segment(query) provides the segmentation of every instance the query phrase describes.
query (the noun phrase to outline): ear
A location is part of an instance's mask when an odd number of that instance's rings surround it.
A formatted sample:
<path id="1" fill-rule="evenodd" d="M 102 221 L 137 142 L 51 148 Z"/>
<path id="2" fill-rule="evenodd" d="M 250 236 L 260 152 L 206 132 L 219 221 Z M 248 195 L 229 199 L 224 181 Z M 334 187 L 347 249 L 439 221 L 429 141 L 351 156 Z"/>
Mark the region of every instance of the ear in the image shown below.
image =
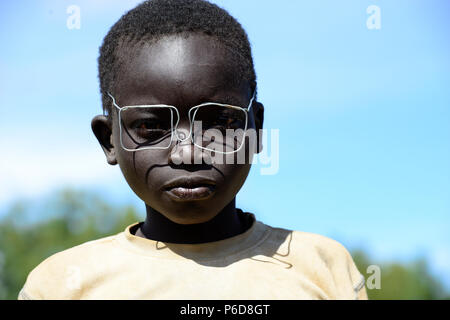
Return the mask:
<path id="1" fill-rule="evenodd" d="M 92 119 L 91 125 L 92 129 L 104 152 L 107 158 L 107 162 L 111 165 L 116 165 L 117 161 L 112 136 L 112 126 L 111 122 L 107 117 L 102 115 L 98 115 Z"/>
<path id="2" fill-rule="evenodd" d="M 252 107 L 253 114 L 255 122 L 255 127 L 257 135 L 257 153 L 261 152 L 263 148 L 262 142 L 260 138 L 260 132 L 263 128 L 264 116 L 264 107 L 262 103 L 256 102 L 255 102 Z"/>

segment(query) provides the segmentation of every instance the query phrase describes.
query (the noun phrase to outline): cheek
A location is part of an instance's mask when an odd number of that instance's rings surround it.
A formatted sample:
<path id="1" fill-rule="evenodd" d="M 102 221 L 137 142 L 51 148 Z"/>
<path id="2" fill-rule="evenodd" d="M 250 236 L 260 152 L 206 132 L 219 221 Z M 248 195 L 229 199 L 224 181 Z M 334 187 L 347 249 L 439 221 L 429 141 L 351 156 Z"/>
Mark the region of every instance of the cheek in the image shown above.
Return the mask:
<path id="1" fill-rule="evenodd" d="M 223 173 L 224 177 L 224 181 L 223 186 L 224 192 L 235 195 L 241 188 L 245 181 L 249 173 L 251 166 L 248 164 L 239 164 L 237 165 L 228 165 L 218 166 L 218 169 Z"/>
<path id="2" fill-rule="evenodd" d="M 146 197 L 153 190 L 158 190 L 158 184 L 150 175 L 155 167 L 164 166 L 164 160 L 167 165 L 167 156 L 160 151 L 148 150 L 133 152 L 129 152 L 121 148 L 117 152 L 117 160 L 123 175 L 129 185 L 136 194 L 141 198 Z"/>
<path id="3" fill-rule="evenodd" d="M 251 165 L 245 164 L 241 165 L 228 165 L 224 170 L 225 177 L 221 192 L 219 193 L 223 200 L 218 202 L 224 202 L 223 205 L 224 205 L 236 197 L 236 196 L 242 187 L 249 173 Z"/>
<path id="4" fill-rule="evenodd" d="M 118 126 L 114 125 L 113 132 L 113 141 L 115 148 L 116 158 L 122 172 L 125 178 L 132 188 L 145 176 L 145 168 L 149 166 L 153 160 L 151 152 L 145 151 L 132 152 L 124 150 L 121 144 L 119 130 Z"/>
<path id="5" fill-rule="evenodd" d="M 142 175 L 145 175 L 144 170 L 139 164 L 136 160 L 136 154 L 122 150 L 118 152 L 117 157 L 118 163 L 122 172 L 122 173 L 128 184 L 135 193 L 138 194 L 141 192 L 142 188 Z"/>

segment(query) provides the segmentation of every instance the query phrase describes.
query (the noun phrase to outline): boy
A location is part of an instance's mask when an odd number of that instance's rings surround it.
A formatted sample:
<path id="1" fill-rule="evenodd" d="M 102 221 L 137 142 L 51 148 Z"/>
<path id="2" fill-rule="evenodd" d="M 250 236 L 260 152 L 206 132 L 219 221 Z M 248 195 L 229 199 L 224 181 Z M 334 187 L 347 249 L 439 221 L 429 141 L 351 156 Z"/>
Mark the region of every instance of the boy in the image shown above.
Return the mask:
<path id="1" fill-rule="evenodd" d="M 151 0 L 143 3 L 123 16 L 110 30 L 100 49 L 99 74 L 103 107 L 107 114 L 94 117 L 92 127 L 110 165 L 118 164 L 132 190 L 145 202 L 147 214 L 145 221 L 128 226 L 123 233 L 88 242 L 56 254 L 45 260 L 30 273 L 18 299 L 365 299 L 364 279 L 356 268 L 348 251 L 336 241 L 318 235 L 270 227 L 257 220 L 254 215 L 235 208 L 235 197 L 249 173 L 252 155 L 262 148 L 259 138 L 252 144 L 250 131 L 258 132 L 263 126 L 264 107 L 256 98 L 256 80 L 249 41 L 240 24 L 224 10 L 203 0 Z M 242 153 L 246 154 L 244 162 L 240 161 Z"/>

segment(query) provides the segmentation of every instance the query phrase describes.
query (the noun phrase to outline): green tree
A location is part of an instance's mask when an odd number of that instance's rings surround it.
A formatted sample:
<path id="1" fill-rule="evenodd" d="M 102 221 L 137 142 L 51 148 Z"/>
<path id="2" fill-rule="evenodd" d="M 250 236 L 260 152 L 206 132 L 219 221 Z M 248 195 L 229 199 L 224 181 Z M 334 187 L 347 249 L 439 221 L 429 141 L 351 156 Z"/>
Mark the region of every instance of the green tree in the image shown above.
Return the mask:
<path id="1" fill-rule="evenodd" d="M 381 273 L 380 289 L 369 289 L 366 283 L 366 288 L 369 299 L 380 300 L 400 300 L 417 299 L 421 300 L 434 299 L 448 299 L 450 293 L 446 293 L 441 285 L 431 274 L 426 259 L 421 259 L 408 263 L 403 264 L 396 262 L 390 262 L 381 264 L 374 261 L 370 258 L 361 250 L 353 251 L 352 256 L 359 270 L 365 277 L 366 281 L 373 275 L 367 272 L 369 265 L 379 265 Z"/>
<path id="2" fill-rule="evenodd" d="M 0 299 L 16 299 L 19 291 L 25 283 L 26 277 L 30 271 L 46 258 L 55 253 L 88 241 L 108 236 L 123 231 L 126 226 L 138 221 L 143 221 L 132 206 L 113 208 L 98 196 L 86 192 L 70 190 L 64 190 L 56 194 L 46 201 L 40 210 L 33 210 L 33 206 L 19 202 L 12 206 L 0 222 Z M 46 216 L 41 219 L 36 219 L 36 215 Z"/>

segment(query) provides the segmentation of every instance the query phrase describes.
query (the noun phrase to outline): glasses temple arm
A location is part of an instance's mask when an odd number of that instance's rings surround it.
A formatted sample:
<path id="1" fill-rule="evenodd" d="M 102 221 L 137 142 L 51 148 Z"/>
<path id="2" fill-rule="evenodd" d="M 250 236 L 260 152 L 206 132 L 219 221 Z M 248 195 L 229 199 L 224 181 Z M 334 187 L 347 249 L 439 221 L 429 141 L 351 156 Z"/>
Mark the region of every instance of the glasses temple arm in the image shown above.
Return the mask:
<path id="1" fill-rule="evenodd" d="M 109 96 L 113 101 L 113 105 L 120 110 L 121 108 L 117 105 L 114 97 L 108 92 L 107 93 Z"/>
<path id="2" fill-rule="evenodd" d="M 256 95 L 256 88 L 253 93 L 252 97 L 247 108 L 247 111 L 250 111 L 251 108 L 255 99 Z"/>

